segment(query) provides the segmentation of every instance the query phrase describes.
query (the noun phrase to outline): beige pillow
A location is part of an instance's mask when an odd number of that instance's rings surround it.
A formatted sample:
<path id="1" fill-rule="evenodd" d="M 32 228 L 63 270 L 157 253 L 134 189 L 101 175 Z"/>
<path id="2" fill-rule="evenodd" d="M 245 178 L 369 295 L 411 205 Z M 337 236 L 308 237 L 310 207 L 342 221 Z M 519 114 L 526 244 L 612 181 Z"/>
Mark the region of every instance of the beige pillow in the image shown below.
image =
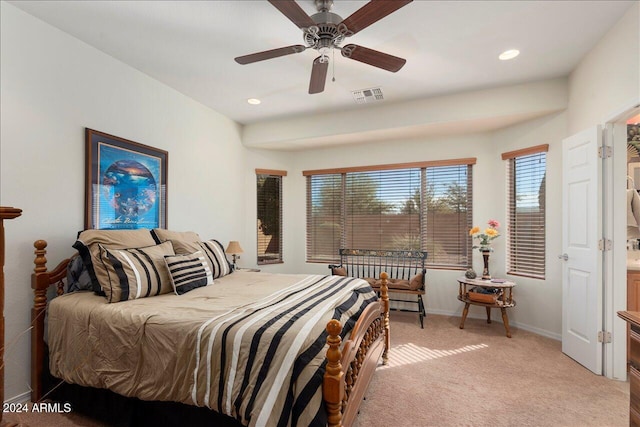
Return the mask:
<path id="1" fill-rule="evenodd" d="M 342 267 L 334 267 L 330 270 L 332 270 L 332 275 L 345 276 L 347 276 L 347 273 L 346 268 Z"/>
<path id="2" fill-rule="evenodd" d="M 161 244 L 142 248 L 113 249 L 100 244 L 101 259 L 107 273 L 108 279 L 107 283 L 100 283 L 109 303 L 150 297 L 171 292 L 173 291 L 171 277 L 164 257 L 175 255 L 171 242 L 165 242 Z"/>
<path id="3" fill-rule="evenodd" d="M 422 273 L 419 273 L 410 280 L 412 281 L 401 279 L 388 279 L 388 289 L 418 290 L 422 288 Z M 380 289 L 382 282 L 379 278 L 373 286 Z"/>
<path id="4" fill-rule="evenodd" d="M 387 283 L 388 289 L 398 289 L 409 290 L 410 288 L 410 283 L 408 280 L 398 279 L 388 279 Z M 379 279 L 375 281 L 375 286 L 378 290 L 382 285 L 382 281 L 383 280 Z"/>
<path id="5" fill-rule="evenodd" d="M 151 230 L 151 234 L 155 237 L 157 243 L 162 243 L 166 241 L 171 240 L 191 242 L 197 242 L 201 240 L 200 236 L 196 233 L 192 231 L 183 231 L 185 232 L 174 231 L 158 228 Z"/>
<path id="6" fill-rule="evenodd" d="M 413 290 L 417 290 L 422 288 L 423 282 L 423 273 L 419 273 L 411 279 L 410 284 L 410 289 Z"/>
<path id="7" fill-rule="evenodd" d="M 102 284 L 106 284 L 108 280 L 106 269 L 100 259 L 101 255 L 99 245 L 101 244 L 106 247 L 115 249 L 147 247 L 157 244 L 148 229 L 126 230 L 97 230 L 91 229 L 80 232 L 78 237 L 73 246 L 79 253 L 92 281 L 94 291 L 98 292 L 102 292 Z"/>
<path id="8" fill-rule="evenodd" d="M 376 284 L 377 280 L 374 278 L 364 278 L 362 279 L 366 281 L 370 284 L 369 285 L 373 287 L 377 285 Z"/>

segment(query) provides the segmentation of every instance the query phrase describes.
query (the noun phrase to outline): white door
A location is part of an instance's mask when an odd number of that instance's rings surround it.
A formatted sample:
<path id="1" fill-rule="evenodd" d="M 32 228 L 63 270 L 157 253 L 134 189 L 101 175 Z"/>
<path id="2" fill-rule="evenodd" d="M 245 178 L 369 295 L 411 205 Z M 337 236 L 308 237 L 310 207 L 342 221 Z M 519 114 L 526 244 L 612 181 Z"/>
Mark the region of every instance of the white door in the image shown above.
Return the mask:
<path id="1" fill-rule="evenodd" d="M 602 321 L 602 256 L 597 244 L 602 233 L 601 198 L 601 160 L 598 155 L 598 149 L 601 144 L 601 131 L 599 126 L 579 133 L 563 141 L 563 219 L 563 286 L 562 351 L 598 375 L 602 373 L 602 345 L 598 340 L 598 333 L 601 329 Z"/>

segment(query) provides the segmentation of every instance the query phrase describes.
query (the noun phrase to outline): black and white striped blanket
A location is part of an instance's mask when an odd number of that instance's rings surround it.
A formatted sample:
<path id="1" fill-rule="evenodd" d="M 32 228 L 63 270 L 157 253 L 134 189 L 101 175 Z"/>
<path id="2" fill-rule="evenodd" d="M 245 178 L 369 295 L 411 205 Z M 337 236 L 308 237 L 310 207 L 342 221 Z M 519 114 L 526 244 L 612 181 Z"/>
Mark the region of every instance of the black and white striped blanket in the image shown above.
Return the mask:
<path id="1" fill-rule="evenodd" d="M 322 404 L 321 386 L 323 378 L 326 336 L 325 327 L 329 319 L 339 319 L 343 325 L 343 334 L 348 333 L 365 306 L 377 298 L 367 283 L 358 279 L 334 276 L 310 276 L 283 290 L 258 301 L 211 318 L 198 328 L 193 375 L 192 398 L 195 405 L 209 407 L 231 416 L 248 426 L 326 426 L 326 418 Z"/>

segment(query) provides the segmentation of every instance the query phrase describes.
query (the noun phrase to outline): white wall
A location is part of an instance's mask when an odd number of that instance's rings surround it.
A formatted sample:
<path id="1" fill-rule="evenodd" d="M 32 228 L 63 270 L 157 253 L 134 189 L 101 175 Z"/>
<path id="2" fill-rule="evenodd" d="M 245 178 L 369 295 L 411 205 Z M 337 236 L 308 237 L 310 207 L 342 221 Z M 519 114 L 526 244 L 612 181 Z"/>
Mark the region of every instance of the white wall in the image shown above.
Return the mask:
<path id="1" fill-rule="evenodd" d="M 3 2 L 0 6 L 1 19 L 0 74 L 1 78 L 0 205 L 23 208 L 23 216 L 6 223 L 6 339 L 5 398 L 9 399 L 28 391 L 30 350 L 29 334 L 17 336 L 28 328 L 33 297 L 30 287 L 34 240 L 43 238 L 49 242 L 49 265 L 53 266 L 63 258 L 71 255 L 74 236 L 84 225 L 84 127 L 91 128 L 169 151 L 168 225 L 175 230 L 193 229 L 205 237 L 214 237 L 226 244 L 230 239 L 244 241 L 246 231 L 243 221 L 238 221 L 238 213 L 246 211 L 245 189 L 246 149 L 240 144 L 240 128 L 236 123 L 101 52 Z"/>
<path id="2" fill-rule="evenodd" d="M 640 102 L 640 3 L 636 1 L 623 17 L 598 43 L 582 60 L 576 69 L 571 73 L 569 81 L 569 134 L 574 134 L 589 127 L 608 121 L 615 115 Z"/>
<path id="3" fill-rule="evenodd" d="M 384 142 L 395 139 L 409 139 L 417 136 L 468 133 L 468 127 L 480 132 L 499 128 L 510 124 L 564 110 L 567 104 L 567 79 L 563 77 L 546 80 L 446 95 L 397 103 L 393 102 L 360 106 L 356 109 L 312 115 L 289 117 L 244 125 L 242 139 L 245 146 L 258 148 L 307 149 L 319 144 L 340 146 L 353 142 L 359 143 Z"/>

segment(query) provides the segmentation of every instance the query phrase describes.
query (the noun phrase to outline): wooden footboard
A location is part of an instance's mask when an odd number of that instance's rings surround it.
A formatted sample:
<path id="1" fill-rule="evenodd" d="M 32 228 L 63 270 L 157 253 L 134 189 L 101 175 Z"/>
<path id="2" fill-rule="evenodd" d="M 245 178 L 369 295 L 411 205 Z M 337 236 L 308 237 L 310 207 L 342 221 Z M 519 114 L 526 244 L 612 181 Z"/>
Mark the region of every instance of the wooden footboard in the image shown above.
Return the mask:
<path id="1" fill-rule="evenodd" d="M 328 338 L 327 364 L 323 384 L 323 395 L 328 414 L 328 426 L 351 426 L 380 357 L 386 365 L 389 343 L 389 303 L 386 273 L 382 273 L 381 299 L 367 306 L 356 323 L 348 339 L 340 351 L 341 341 L 340 334 L 342 327 L 337 320 L 330 321 L 327 326 Z M 48 390 L 44 390 L 43 379 L 45 357 L 48 350 L 44 340 L 45 316 L 47 305 L 47 291 L 52 286 L 56 286 L 57 296 L 62 294 L 66 272 L 70 259 L 65 259 L 51 271 L 47 270 L 46 248 L 47 244 L 45 240 L 39 240 L 34 243 L 35 251 L 35 266 L 31 285 L 34 292 L 34 305 L 31 313 L 32 323 L 31 341 L 32 345 L 31 366 L 31 402 L 39 402 Z"/>

